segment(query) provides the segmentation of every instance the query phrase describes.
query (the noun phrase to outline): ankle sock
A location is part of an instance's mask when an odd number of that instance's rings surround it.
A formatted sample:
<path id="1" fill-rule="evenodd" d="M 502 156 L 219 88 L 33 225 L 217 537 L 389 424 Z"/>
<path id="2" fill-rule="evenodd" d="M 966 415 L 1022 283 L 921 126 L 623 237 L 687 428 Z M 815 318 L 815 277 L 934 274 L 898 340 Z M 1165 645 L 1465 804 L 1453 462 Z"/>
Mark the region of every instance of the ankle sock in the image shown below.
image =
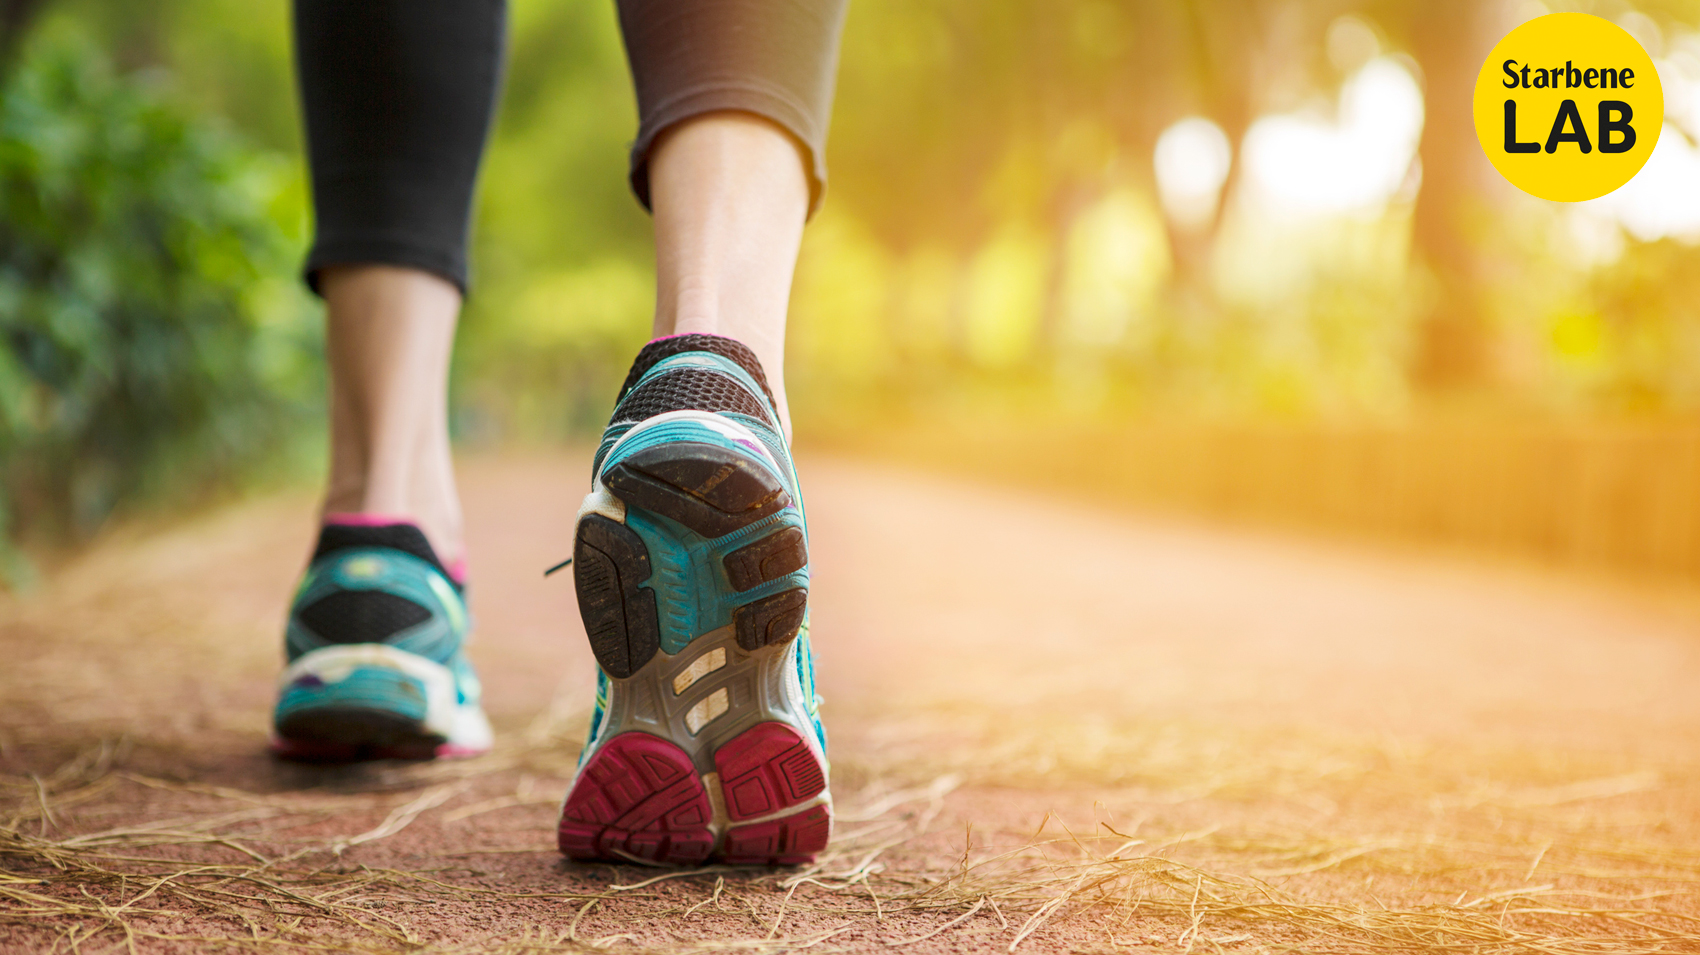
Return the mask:
<path id="1" fill-rule="evenodd" d="M 325 515 L 312 557 L 314 561 L 343 549 L 379 547 L 402 551 L 427 562 L 444 574 L 458 589 L 464 589 L 466 574 L 466 562 L 463 556 L 446 564 L 440 559 L 417 524 L 407 517 L 358 513 L 332 513 Z"/>

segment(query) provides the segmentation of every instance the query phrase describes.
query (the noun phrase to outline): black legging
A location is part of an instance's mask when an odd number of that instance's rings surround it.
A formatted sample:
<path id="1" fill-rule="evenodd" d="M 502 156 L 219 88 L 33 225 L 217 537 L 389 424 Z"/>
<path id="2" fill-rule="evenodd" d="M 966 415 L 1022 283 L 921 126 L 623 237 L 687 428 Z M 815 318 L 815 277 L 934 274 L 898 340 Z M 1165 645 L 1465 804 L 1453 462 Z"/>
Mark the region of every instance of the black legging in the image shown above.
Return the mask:
<path id="1" fill-rule="evenodd" d="M 295 0 L 297 67 L 305 116 L 317 233 L 306 263 L 307 281 L 316 288 L 317 270 L 335 264 L 388 264 L 424 269 L 467 289 L 467 239 L 474 182 L 499 90 L 505 47 L 505 0 Z M 648 206 L 647 156 L 659 132 L 681 120 L 710 111 L 740 110 L 766 117 L 791 133 L 807 152 L 812 211 L 825 183 L 824 146 L 835 76 L 838 40 L 847 0 L 617 0 L 619 18 L 637 93 L 641 121 L 631 154 L 631 183 L 640 201 Z"/>

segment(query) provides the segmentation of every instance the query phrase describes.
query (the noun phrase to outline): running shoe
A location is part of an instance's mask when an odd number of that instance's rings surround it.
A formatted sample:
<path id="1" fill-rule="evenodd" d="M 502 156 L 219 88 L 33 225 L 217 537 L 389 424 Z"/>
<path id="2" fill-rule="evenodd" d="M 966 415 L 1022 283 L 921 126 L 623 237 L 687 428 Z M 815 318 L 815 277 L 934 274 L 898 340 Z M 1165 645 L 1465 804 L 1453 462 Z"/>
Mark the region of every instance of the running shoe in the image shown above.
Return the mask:
<path id="1" fill-rule="evenodd" d="M 828 770 L 809 647 L 807 533 L 797 479 L 761 366 L 747 346 L 719 336 L 683 335 L 652 341 L 637 357 L 594 460 L 592 491 L 579 510 L 572 558 L 578 604 L 598 668 L 596 706 L 575 779 L 563 803 L 557 839 L 562 853 L 576 859 L 690 865 L 716 860 L 737 864 L 807 863 L 828 843 L 831 815 Z"/>
<path id="2" fill-rule="evenodd" d="M 417 525 L 401 520 L 352 515 L 327 521 L 292 605 L 286 636 L 287 663 L 274 716 L 273 751 L 280 757 L 311 761 L 468 756 L 488 752 L 492 739 L 490 726 L 480 706 L 480 684 L 463 650 L 471 626 L 462 588 L 446 569 Z"/>

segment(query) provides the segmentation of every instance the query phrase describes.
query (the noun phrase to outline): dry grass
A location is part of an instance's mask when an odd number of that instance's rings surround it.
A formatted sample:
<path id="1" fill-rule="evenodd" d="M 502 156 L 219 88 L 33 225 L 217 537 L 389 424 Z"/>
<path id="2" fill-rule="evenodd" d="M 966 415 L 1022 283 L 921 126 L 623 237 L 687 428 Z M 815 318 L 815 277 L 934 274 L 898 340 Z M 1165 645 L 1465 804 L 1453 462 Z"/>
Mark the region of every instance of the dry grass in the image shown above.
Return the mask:
<path id="1" fill-rule="evenodd" d="M 1700 919 L 1671 908 L 1673 900 L 1693 901 L 1700 886 L 1700 859 L 1677 860 L 1656 847 L 1615 845 L 1606 853 L 1569 846 L 1546 864 L 1543 880 L 1583 864 L 1590 855 L 1609 855 L 1616 864 L 1612 878 L 1661 884 L 1656 890 L 1614 892 L 1534 883 L 1482 894 L 1463 893 L 1452 903 L 1389 905 L 1370 899 L 1367 904 L 1309 898 L 1273 885 L 1273 877 L 1343 868 L 1408 874 L 1409 855 L 1421 856 L 1429 866 L 1487 869 L 1532 868 L 1529 862 L 1485 845 L 1402 845 L 1395 839 L 1354 844 L 1314 840 L 1262 840 L 1208 833 L 1157 835 L 1142 839 L 1104 826 L 1099 834 L 1034 840 L 1017 848 L 964 862 L 956 873 L 927 891 L 958 906 L 972 900 L 992 904 L 999 913 L 1024 915 L 1007 948 L 1012 951 L 1049 918 L 1090 915 L 1102 928 L 1106 949 L 1120 949 L 1149 940 L 1188 949 L 1239 946 L 1260 950 L 1610 953 L 1700 951 Z M 1170 850 L 1193 839 L 1240 857 L 1242 872 L 1214 870 L 1168 858 Z M 1148 930 L 1153 921 L 1169 929 L 1166 934 Z"/>
<path id="2" fill-rule="evenodd" d="M 0 615 L 0 645 L 8 653 L 0 757 L 46 771 L 0 775 L 0 946 L 69 952 L 286 951 L 366 953 L 930 951 L 1222 951 L 1544 953 L 1700 952 L 1700 762 L 1527 746 L 1519 752 L 1383 739 L 1371 728 L 1339 724 L 1335 734 L 1241 721 L 1205 727 L 1165 713 L 1030 706 L 1002 713 L 966 700 L 836 700 L 838 832 L 817 864 L 795 871 L 718 867 L 681 872 L 563 866 L 548 845 L 553 808 L 572 770 L 584 714 L 568 698 L 478 761 L 376 766 L 328 785 L 223 771 L 228 788 L 164 777 L 216 763 L 182 746 L 255 746 L 265 714 L 239 687 L 265 686 L 275 662 L 271 620 L 208 612 L 202 595 L 171 603 L 172 549 L 112 555 L 155 570 L 160 580 L 91 568 L 78 588 Z M 71 740 L 137 727 L 158 735 L 95 745 L 56 766 L 42 755 Z M 224 687 L 189 709 L 220 720 L 169 722 L 171 694 Z M 235 586 L 210 588 L 240 611 L 255 599 Z M 1615 739 L 1630 747 L 1643 725 L 1626 716 Z"/>
<path id="3" fill-rule="evenodd" d="M 1143 947 L 1190 951 L 1642 953 L 1700 951 L 1700 860 L 1671 840 L 1627 838 L 1601 830 L 1611 813 L 1575 817 L 1576 806 L 1605 804 L 1668 784 L 1645 775 L 1447 795 L 1404 815 L 1378 812 L 1384 832 L 1354 836 L 1339 824 L 1266 832 L 1232 821 L 1188 832 L 1159 807 L 1128 826 L 1107 819 L 1077 833 L 1049 815 L 1029 837 L 981 836 L 971 815 L 949 810 L 967 779 L 917 765 L 847 768 L 866 783 L 842 800 L 836 842 L 813 867 L 780 871 L 717 867 L 685 871 L 628 870 L 590 892 L 582 879 L 562 878 L 562 892 L 512 891 L 466 884 L 444 873 L 348 862 L 347 850 L 388 839 L 424 818 L 461 819 L 517 805 L 554 801 L 559 793 L 524 791 L 471 801 L 459 798 L 475 783 L 495 776 L 554 777 L 567 771 L 576 746 L 556 713 L 486 760 L 379 769 L 365 793 L 266 795 L 146 777 L 117 768 L 118 747 L 98 746 L 42 777 L 0 779 L 11 812 L 0 829 L 0 919 L 65 952 L 92 948 L 348 952 L 777 951 L 952 947 L 1012 951 L 1121 951 Z M 428 938 L 429 912 L 446 906 L 495 907 L 539 902 L 554 906 L 550 927 L 450 941 Z M 94 806 L 132 802 L 145 793 L 182 810 L 148 822 L 70 834 L 64 821 Z M 293 830 L 375 808 L 388 811 L 379 823 L 354 834 L 289 838 Z M 1176 770 L 1161 783 L 1187 785 L 1170 803 L 1237 786 Z M 1394 782 L 1371 774 L 1350 781 L 1371 791 Z M 1422 899 L 1460 884 L 1477 887 L 1448 900 Z M 652 924 L 678 929 L 658 941 Z M 955 841 L 954 864 L 939 850 Z M 1147 801 L 1162 787 L 1147 779 Z"/>

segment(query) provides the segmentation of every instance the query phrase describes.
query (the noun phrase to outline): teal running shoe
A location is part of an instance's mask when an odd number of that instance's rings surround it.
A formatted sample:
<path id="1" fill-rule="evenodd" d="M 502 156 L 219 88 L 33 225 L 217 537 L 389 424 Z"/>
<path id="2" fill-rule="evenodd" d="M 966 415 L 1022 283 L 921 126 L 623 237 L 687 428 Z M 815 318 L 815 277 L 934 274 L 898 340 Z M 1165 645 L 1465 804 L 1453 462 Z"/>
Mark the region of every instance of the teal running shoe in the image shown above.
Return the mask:
<path id="1" fill-rule="evenodd" d="M 463 650 L 471 626 L 461 586 L 453 580 L 416 524 L 356 515 L 327 521 L 291 609 L 286 636 L 287 659 L 274 716 L 273 752 L 281 757 L 309 761 L 470 756 L 490 750 L 491 728 L 480 706 L 481 686 Z"/>
<path id="2" fill-rule="evenodd" d="M 572 859 L 690 865 L 716 859 L 730 863 L 785 864 L 808 862 L 827 845 L 831 822 L 828 768 L 808 641 L 808 535 L 797 479 L 760 363 L 748 348 L 730 338 L 684 334 L 651 342 L 638 356 L 594 460 L 592 490 L 578 512 L 573 565 L 579 609 L 599 668 L 596 707 L 574 781 L 563 803 L 557 844 Z"/>

